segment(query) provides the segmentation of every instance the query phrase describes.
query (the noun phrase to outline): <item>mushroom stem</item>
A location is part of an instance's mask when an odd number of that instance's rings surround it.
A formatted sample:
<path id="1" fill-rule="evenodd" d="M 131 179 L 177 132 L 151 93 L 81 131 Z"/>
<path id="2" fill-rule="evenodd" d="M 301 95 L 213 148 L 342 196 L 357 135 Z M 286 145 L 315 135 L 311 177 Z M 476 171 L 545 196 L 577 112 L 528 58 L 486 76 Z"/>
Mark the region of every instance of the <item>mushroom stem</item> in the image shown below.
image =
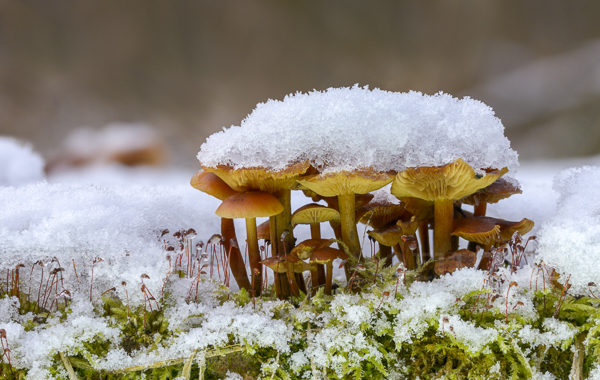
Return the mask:
<path id="1" fill-rule="evenodd" d="M 326 278 L 324 266 L 320 264 L 316 264 L 317 267 L 315 271 L 311 271 L 313 287 L 324 285 L 326 281 Z M 320 223 L 311 223 L 310 226 L 311 235 L 311 239 L 321 239 L 321 234 Z"/>
<path id="2" fill-rule="evenodd" d="M 332 279 L 333 265 L 332 261 L 328 261 L 326 265 L 327 269 L 327 280 L 325 290 L 325 294 L 327 295 L 331 295 L 332 291 Z"/>
<path id="3" fill-rule="evenodd" d="M 276 294 L 278 298 L 283 299 L 287 298 L 290 294 L 290 289 L 286 273 L 279 273 L 275 278 L 274 283 Z M 278 256 L 280 252 L 279 250 L 279 241 L 280 241 L 276 216 L 271 216 L 270 219 L 271 250 L 271 256 Z M 284 213 L 285 211 L 285 204 L 284 206 Z M 283 250 L 281 252 L 283 255 Z"/>
<path id="4" fill-rule="evenodd" d="M 453 216 L 454 208 L 452 199 L 440 199 L 434 201 L 434 246 L 433 255 L 436 260 L 452 249 L 452 241 L 451 236 L 453 228 Z"/>
<path id="5" fill-rule="evenodd" d="M 383 245 L 381 243 L 377 243 L 379 244 L 379 251 L 380 257 L 381 259 L 385 259 L 385 262 L 384 267 L 388 267 L 391 266 L 393 256 L 392 247 Z"/>
<path id="6" fill-rule="evenodd" d="M 423 257 L 423 262 L 427 262 L 430 258 L 430 253 L 429 230 L 429 221 L 426 219 L 419 222 L 419 237 L 422 255 Z"/>
<path id="7" fill-rule="evenodd" d="M 485 216 L 486 214 L 487 206 L 487 202 L 485 201 L 480 201 L 478 205 L 474 206 L 474 216 Z"/>
<path id="8" fill-rule="evenodd" d="M 321 239 L 321 234 L 320 223 L 312 223 L 310 224 L 311 238 L 314 239 Z"/>
<path id="9" fill-rule="evenodd" d="M 340 215 L 340 220 L 342 236 L 342 241 L 347 244 L 351 254 L 358 259 L 361 251 L 355 220 L 355 194 L 342 194 L 338 195 L 338 199 Z"/>
<path id="10" fill-rule="evenodd" d="M 271 240 L 273 245 L 276 241 L 279 245 L 280 251 L 286 251 L 288 254 L 293 249 L 294 243 L 293 228 L 291 224 L 291 190 L 282 190 L 277 196 L 278 200 L 283 206 L 284 210 L 280 214 L 276 215 L 277 231 L 279 235 L 276 240 Z M 281 235 L 285 231 L 289 232 L 282 243 L 280 234 Z M 282 247 L 285 243 L 285 249 Z"/>
<path id="11" fill-rule="evenodd" d="M 247 218 L 246 221 L 247 243 L 248 247 L 248 254 L 251 272 L 252 273 L 256 273 L 254 269 L 258 270 L 258 274 L 256 274 L 256 282 L 254 282 L 254 295 L 259 296 L 261 291 L 262 277 L 262 270 L 261 259 L 257 236 L 257 231 L 256 218 Z"/>
<path id="12" fill-rule="evenodd" d="M 239 287 L 247 290 L 248 291 L 252 288 L 248 278 L 243 258 L 239 249 L 235 247 L 230 247 L 230 242 L 232 239 L 236 240 L 236 233 L 233 219 L 221 218 L 221 235 L 223 239 L 223 243 L 226 250 L 231 252 L 230 265 L 231 271 Z"/>
<path id="13" fill-rule="evenodd" d="M 318 269 L 320 266 L 321 265 L 318 266 L 314 265 L 311 270 L 312 290 L 312 292 L 313 296 L 316 292 L 317 287 L 321 285 L 320 283 Z"/>
<path id="14" fill-rule="evenodd" d="M 299 296 L 300 292 L 298 284 L 296 280 L 295 273 L 290 269 L 291 265 L 287 263 L 288 268 L 287 272 L 287 276 L 289 280 L 291 287 L 292 294 L 295 296 Z"/>

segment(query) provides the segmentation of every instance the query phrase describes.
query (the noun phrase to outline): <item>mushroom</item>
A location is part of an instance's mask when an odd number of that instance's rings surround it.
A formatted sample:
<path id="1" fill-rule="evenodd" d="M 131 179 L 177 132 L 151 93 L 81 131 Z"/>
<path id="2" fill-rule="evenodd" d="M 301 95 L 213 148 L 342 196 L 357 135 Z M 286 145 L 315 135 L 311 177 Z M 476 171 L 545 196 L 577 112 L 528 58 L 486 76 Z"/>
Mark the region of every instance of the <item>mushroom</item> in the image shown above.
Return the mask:
<path id="1" fill-rule="evenodd" d="M 401 199 L 405 197 L 413 197 L 434 202 L 434 257 L 439 258 L 452 249 L 451 237 L 454 208 L 453 202 L 471 194 L 480 189 L 488 186 L 509 170 L 505 168 L 489 172 L 484 175 L 477 174 L 474 169 L 460 158 L 454 162 L 440 167 L 425 167 L 409 168 L 397 174 L 391 189 L 392 194 Z"/>
<path id="2" fill-rule="evenodd" d="M 216 211 L 217 215 L 223 217 L 232 219 L 237 218 L 246 218 L 246 224 L 249 260 L 251 270 L 257 269 L 260 273 L 257 276 L 257 282 L 254 291 L 256 295 L 260 295 L 260 290 L 262 282 L 262 273 L 260 263 L 261 259 L 258 245 L 256 219 L 258 217 L 269 217 L 283 212 L 283 207 L 279 201 L 272 195 L 266 192 L 251 191 L 243 193 L 240 193 L 227 198 L 219 207 Z"/>
<path id="3" fill-rule="evenodd" d="M 239 248 L 230 246 L 230 240 L 237 240 L 233 219 L 225 218 L 221 218 L 221 233 L 226 250 L 231 253 L 230 262 L 230 267 L 233 275 L 239 287 L 249 291 L 251 288 L 243 258 Z M 189 182 L 193 187 L 212 196 L 223 201 L 229 197 L 238 193 L 226 184 L 226 183 L 213 173 L 206 172 L 202 170 L 198 170 Z"/>
<path id="4" fill-rule="evenodd" d="M 329 222 L 333 225 L 339 226 L 340 219 L 340 215 L 338 211 L 332 208 L 317 204 L 312 203 L 304 206 L 296 210 L 292 215 L 291 223 L 293 228 L 298 224 L 310 224 L 311 238 L 314 239 L 321 239 L 321 232 L 320 223 L 325 222 Z M 313 284 L 319 285 L 323 285 L 326 279 L 324 267 L 321 265 L 316 265 L 318 276 L 312 276 Z"/>
<path id="5" fill-rule="evenodd" d="M 291 254 L 298 257 L 303 260 L 309 259 L 313 252 L 317 249 L 325 247 L 329 247 L 336 239 L 309 239 L 300 243 L 292 249 Z M 311 275 L 313 286 L 319 286 L 324 285 L 326 281 L 326 277 L 324 267 L 321 265 L 314 265 L 313 270 L 311 270 Z"/>
<path id="6" fill-rule="evenodd" d="M 383 230 L 391 226 L 395 226 L 397 221 L 404 219 L 408 220 L 413 216 L 401 205 L 395 204 L 385 201 L 380 201 L 376 202 L 372 202 L 364 206 L 357 210 L 357 220 L 370 226 L 376 231 Z M 372 234 L 370 230 L 368 234 L 377 240 L 379 244 L 380 257 L 386 260 L 384 265 L 390 266 L 392 262 L 392 246 L 386 244 L 378 239 L 378 233 Z M 398 228 L 399 233 L 402 233 L 402 229 Z M 403 260 L 399 257 L 402 262 Z"/>
<path id="7" fill-rule="evenodd" d="M 487 203 L 496 203 L 501 200 L 509 197 L 515 194 L 521 194 L 522 192 L 517 181 L 514 179 L 508 180 L 504 178 L 500 178 L 490 185 L 462 199 L 461 202 L 474 206 L 474 216 L 486 216 Z"/>
<path id="8" fill-rule="evenodd" d="M 329 247 L 324 247 L 317 250 L 315 250 L 311 256 L 310 261 L 311 263 L 320 264 L 325 264 L 327 268 L 327 280 L 325 290 L 325 294 L 331 295 L 332 283 L 333 269 L 333 261 L 338 258 L 344 260 L 348 259 L 348 255 L 341 250 Z"/>
<path id="9" fill-rule="evenodd" d="M 489 251 L 492 245 L 496 245 L 500 242 L 510 240 L 513 234 L 517 232 L 522 235 L 528 233 L 534 227 L 534 222 L 525 218 L 518 222 L 512 222 L 501 219 L 486 217 L 468 217 L 454 220 L 454 226 L 452 234 L 482 245 L 485 251 Z"/>
<path id="10" fill-rule="evenodd" d="M 296 186 L 296 180 L 307 172 L 311 167 L 308 162 L 301 162 L 279 171 L 271 171 L 264 168 L 249 168 L 235 169 L 229 166 L 221 165 L 210 167 L 200 164 L 205 171 L 213 172 L 222 179 L 232 188 L 237 191 L 258 190 L 266 192 L 275 196 L 283 206 L 283 212 L 270 217 L 271 253 L 274 257 L 282 250 L 290 251 L 293 247 L 294 243 L 293 231 L 291 225 L 291 189 Z M 280 278 L 280 283 L 276 283 L 276 290 L 278 295 L 289 296 L 289 291 L 283 274 Z M 283 241 L 279 238 L 288 230 Z"/>
<path id="11" fill-rule="evenodd" d="M 292 227 L 294 227 L 299 224 L 306 224 L 310 225 L 311 235 L 311 239 L 321 239 L 321 234 L 320 223 L 333 221 L 335 223 L 339 223 L 340 219 L 340 215 L 338 211 L 332 208 L 326 207 L 322 205 L 311 203 L 313 204 L 308 204 L 296 210 L 292 215 L 291 221 Z"/>
<path id="12" fill-rule="evenodd" d="M 305 271 L 309 271 L 312 269 L 310 265 L 304 262 L 297 257 L 292 255 L 279 255 L 277 256 L 273 256 L 261 261 L 262 264 L 268 267 L 278 274 L 286 273 L 291 286 L 292 294 L 297 296 L 301 293 L 294 273 L 301 273 Z"/>
<path id="13" fill-rule="evenodd" d="M 355 215 L 355 194 L 364 194 L 378 189 L 390 183 L 394 178 L 394 174 L 390 172 L 381 173 L 368 170 L 363 171 L 343 171 L 334 173 L 320 174 L 303 177 L 298 179 L 298 183 L 320 195 L 328 197 L 337 196 L 340 215 L 340 222 L 341 226 L 342 240 L 349 248 L 351 254 L 358 258 L 361 252 L 361 249 L 356 226 Z"/>

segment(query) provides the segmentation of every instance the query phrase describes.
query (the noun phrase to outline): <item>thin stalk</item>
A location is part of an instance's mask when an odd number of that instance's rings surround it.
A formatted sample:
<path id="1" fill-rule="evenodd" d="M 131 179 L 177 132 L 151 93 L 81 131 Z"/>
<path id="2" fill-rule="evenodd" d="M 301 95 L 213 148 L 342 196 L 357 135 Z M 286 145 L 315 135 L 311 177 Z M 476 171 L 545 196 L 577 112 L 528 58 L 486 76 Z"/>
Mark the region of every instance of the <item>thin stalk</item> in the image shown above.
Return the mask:
<path id="1" fill-rule="evenodd" d="M 325 290 L 325 294 L 330 295 L 331 295 L 332 291 L 332 276 L 333 268 L 332 261 L 328 261 L 326 265 L 327 269 L 327 280 Z"/>
<path id="2" fill-rule="evenodd" d="M 247 218 L 246 221 L 247 241 L 247 245 L 249 257 L 250 267 L 251 272 L 256 276 L 256 282 L 253 288 L 254 293 L 256 296 L 260 296 L 262 280 L 261 265 L 261 259 L 257 236 L 257 231 L 256 218 Z"/>
<path id="3" fill-rule="evenodd" d="M 361 249 L 355 221 L 355 194 L 342 194 L 338 195 L 338 200 L 340 215 L 340 224 L 342 235 L 342 241 L 348 245 L 351 254 L 358 259 L 361 253 Z"/>
<path id="4" fill-rule="evenodd" d="M 434 258 L 439 259 L 452 249 L 452 241 L 451 236 L 453 228 L 453 211 L 454 213 L 453 202 L 451 199 L 434 200 Z"/>

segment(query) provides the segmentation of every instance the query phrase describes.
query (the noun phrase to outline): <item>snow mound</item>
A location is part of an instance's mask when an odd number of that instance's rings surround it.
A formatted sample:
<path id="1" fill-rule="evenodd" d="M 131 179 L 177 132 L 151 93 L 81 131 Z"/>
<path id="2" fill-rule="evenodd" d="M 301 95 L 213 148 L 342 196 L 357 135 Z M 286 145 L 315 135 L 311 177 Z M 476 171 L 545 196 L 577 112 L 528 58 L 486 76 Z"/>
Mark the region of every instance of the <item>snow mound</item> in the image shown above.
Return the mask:
<path id="1" fill-rule="evenodd" d="M 280 170 L 292 164 L 307 160 L 325 172 L 371 168 L 378 171 L 403 170 L 407 167 L 444 165 L 461 158 L 476 169 L 506 167 L 513 169 L 518 166 L 517 153 L 510 148 L 510 142 L 504 135 L 504 127 L 491 108 L 479 101 L 466 97 L 460 100 L 442 92 L 431 96 L 412 91 L 407 93 L 389 92 L 378 89 L 370 90 L 356 85 L 351 88 L 331 88 L 323 92 L 297 93 L 286 96 L 283 101 L 272 100 L 258 104 L 254 111 L 237 126 L 233 126 L 209 137 L 201 147 L 197 157 L 202 164 L 207 166 L 228 165 L 238 168 L 262 167 L 272 170 Z"/>
<path id="2" fill-rule="evenodd" d="M 590 166 L 567 169 L 559 173 L 554 179 L 554 189 L 561 194 L 559 200 L 556 214 L 542 226 L 540 231 L 539 248 L 539 259 L 557 270 L 561 277 L 559 281 L 563 284 L 570 274 L 569 282 L 572 286 L 570 293 L 576 295 L 586 295 L 591 296 L 588 285 L 591 281 L 600 287 L 600 271 L 597 264 L 600 260 L 600 197 L 598 197 L 598 188 L 600 188 L 600 167 Z M 596 287 L 591 287 L 595 294 Z"/>
<path id="3" fill-rule="evenodd" d="M 30 145 L 22 143 L 15 139 L 7 137 L 0 137 L 0 186 L 20 186 L 40 181 L 44 179 L 44 167 L 45 163 L 42 157 L 33 151 Z"/>

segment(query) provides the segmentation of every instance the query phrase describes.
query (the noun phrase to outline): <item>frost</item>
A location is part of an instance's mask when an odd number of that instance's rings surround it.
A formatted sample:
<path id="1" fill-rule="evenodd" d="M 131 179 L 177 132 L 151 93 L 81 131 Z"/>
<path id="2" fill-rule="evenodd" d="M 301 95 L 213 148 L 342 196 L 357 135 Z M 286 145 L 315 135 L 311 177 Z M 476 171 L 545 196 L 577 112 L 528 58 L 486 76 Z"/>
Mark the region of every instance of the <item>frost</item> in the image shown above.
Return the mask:
<path id="1" fill-rule="evenodd" d="M 542 345 L 548 347 L 552 346 L 559 347 L 565 343 L 569 343 L 571 339 L 575 336 L 577 330 L 569 324 L 565 322 L 562 322 L 554 318 L 546 318 L 543 323 L 543 329 L 546 331 L 542 333 L 540 330 L 533 328 L 529 325 L 523 327 L 518 333 L 518 335 L 522 342 L 530 344 L 532 348 Z"/>
<path id="2" fill-rule="evenodd" d="M 7 186 L 22 186 L 28 184 L 35 183 L 44 180 L 44 167 L 45 163 L 42 157 L 33 151 L 30 145 L 24 144 L 15 139 L 0 136 L 0 187 Z"/>
<path id="3" fill-rule="evenodd" d="M 355 86 L 351 88 L 331 88 L 323 92 L 298 93 L 289 95 L 282 101 L 271 100 L 257 105 L 255 109 L 241 124 L 212 135 L 201 147 L 197 157 L 205 166 L 230 165 L 236 168 L 263 167 L 273 170 L 280 170 L 292 164 L 308 160 L 314 166 L 328 172 L 369 168 L 379 171 L 403 170 L 407 167 L 446 165 L 461 157 L 474 168 L 514 168 L 518 165 L 517 157 L 504 133 L 504 127 L 491 108 L 479 101 L 467 97 L 460 99 L 441 93 L 431 96 L 417 92 L 399 93 Z"/>
<path id="4" fill-rule="evenodd" d="M 224 380 L 243 380 L 243 377 L 239 374 L 231 372 L 228 370 L 226 374 L 226 376 Z"/>
<path id="5" fill-rule="evenodd" d="M 482 351 L 484 347 L 494 341 L 498 336 L 498 331 L 490 328 L 486 328 L 476 327 L 473 322 L 462 321 L 458 315 L 440 317 L 438 331 L 447 334 L 453 335 L 457 341 L 465 345 L 466 349 L 472 353 L 476 353 Z M 447 322 L 442 319 L 447 318 Z"/>
<path id="6" fill-rule="evenodd" d="M 593 283 L 600 285 L 600 270 L 597 265 L 589 265 L 600 261 L 600 198 L 597 194 L 600 183 L 600 167 L 586 166 L 581 168 L 575 168 L 564 170 L 555 177 L 554 188 L 561 194 L 558 204 L 558 209 L 555 215 L 543 225 L 539 235 L 539 260 L 543 260 L 546 264 L 556 269 L 561 276 L 559 282 L 564 284 L 570 274 L 569 282 L 572 286 L 569 290 L 570 294 L 591 296 L 588 284 Z"/>

